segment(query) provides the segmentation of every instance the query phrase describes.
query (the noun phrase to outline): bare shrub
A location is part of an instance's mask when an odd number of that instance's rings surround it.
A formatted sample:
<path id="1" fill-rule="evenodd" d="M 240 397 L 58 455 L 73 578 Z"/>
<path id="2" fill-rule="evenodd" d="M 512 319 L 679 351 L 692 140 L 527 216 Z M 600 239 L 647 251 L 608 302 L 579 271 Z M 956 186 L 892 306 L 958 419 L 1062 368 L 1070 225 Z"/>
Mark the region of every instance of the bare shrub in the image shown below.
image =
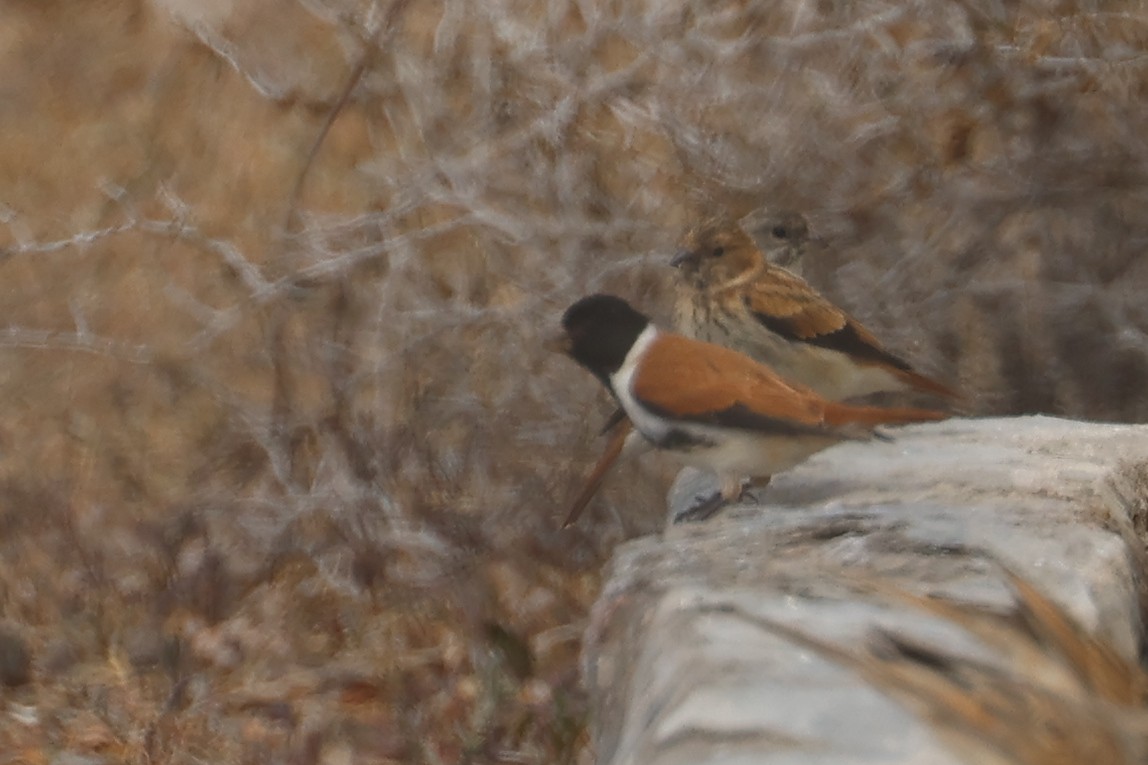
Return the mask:
<path id="1" fill-rule="evenodd" d="M 85 707 L 76 694 L 105 693 L 102 719 L 62 716 L 10 733 L 9 745 L 34 745 L 62 730 L 70 748 L 180 762 L 182 752 L 224 761 L 285 757 L 317 761 L 340 747 L 395 760 L 554 761 L 575 756 L 581 713 L 572 660 L 600 564 L 614 543 L 658 524 L 666 467 L 651 461 L 618 473 L 583 530 L 555 529 L 610 407 L 593 380 L 540 347 L 564 306 L 591 290 L 617 291 L 666 319 L 667 259 L 680 232 L 697 214 L 783 205 L 806 210 L 823 245 L 811 275 L 895 348 L 964 388 L 979 413 L 1039 412 L 1130 421 L 1148 420 L 1144 178 L 1147 15 L 1133 2 L 653 2 L 542 0 L 252 3 L 119 0 L 82 7 L 14 3 L 0 11 L 10 128 L 0 158 L 3 277 L 8 288 L 0 337 L 6 416 L 0 425 L 4 615 L 30 636 L 39 679 L 31 699 L 40 706 Z M 214 725 L 240 732 L 218 745 Z"/>

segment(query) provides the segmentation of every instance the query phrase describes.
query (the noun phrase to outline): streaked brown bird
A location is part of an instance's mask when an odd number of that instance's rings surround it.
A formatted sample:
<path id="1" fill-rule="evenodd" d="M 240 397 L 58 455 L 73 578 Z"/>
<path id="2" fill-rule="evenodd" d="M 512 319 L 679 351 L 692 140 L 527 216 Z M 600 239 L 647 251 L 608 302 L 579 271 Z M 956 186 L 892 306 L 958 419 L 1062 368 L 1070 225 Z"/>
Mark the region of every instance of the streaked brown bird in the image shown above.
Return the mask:
<path id="1" fill-rule="evenodd" d="M 637 431 L 627 438 L 640 438 L 653 447 L 673 454 L 684 463 L 712 471 L 719 477 L 720 492 L 678 519 L 701 520 L 742 495 L 745 477 L 755 482 L 792 467 L 817 452 L 843 440 L 872 438 L 877 425 L 914 423 L 944 419 L 947 414 L 924 409 L 851 406 L 827 400 L 809 388 L 785 381 L 768 367 L 732 349 L 662 331 L 620 297 L 598 294 L 579 300 L 564 313 L 562 349 L 607 387 Z"/>
<path id="2" fill-rule="evenodd" d="M 679 270 L 676 322 L 681 334 L 735 349 L 767 365 L 785 379 L 810 388 L 828 400 L 841 401 L 877 393 L 913 391 L 951 399 L 958 396 L 951 388 L 915 371 L 910 364 L 883 347 L 872 333 L 789 269 L 800 269 L 810 237 L 807 221 L 799 212 L 781 210 L 760 216 L 754 227 L 764 244 L 759 248 L 738 222 L 729 218 L 712 218 L 691 229 L 683 239 L 681 252 L 670 262 Z M 574 524 L 619 458 L 643 451 L 644 441 L 633 437 L 628 421 L 611 420 L 612 434 L 603 452 L 568 511 L 563 526 Z"/>
<path id="3" fill-rule="evenodd" d="M 779 214 L 769 233 L 776 246 L 762 251 L 736 221 L 718 218 L 704 222 L 686 234 L 681 252 L 671 262 L 680 272 L 678 299 L 675 304 L 677 327 L 685 335 L 731 347 L 768 364 L 783 377 L 802 382 L 830 400 L 840 401 L 880 392 L 916 391 L 949 398 L 957 396 L 951 388 L 915 371 L 910 364 L 884 348 L 870 331 L 818 292 L 801 277 L 777 263 L 799 264 L 809 236 L 804 220 L 794 214 Z"/>

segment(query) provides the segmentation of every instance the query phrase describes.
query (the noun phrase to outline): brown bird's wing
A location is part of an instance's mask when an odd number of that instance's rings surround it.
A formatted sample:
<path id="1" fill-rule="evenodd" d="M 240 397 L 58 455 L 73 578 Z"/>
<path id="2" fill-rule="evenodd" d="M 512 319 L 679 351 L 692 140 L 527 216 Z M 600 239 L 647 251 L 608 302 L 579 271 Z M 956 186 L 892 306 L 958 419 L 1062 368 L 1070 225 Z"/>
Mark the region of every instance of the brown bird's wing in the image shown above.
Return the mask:
<path id="1" fill-rule="evenodd" d="M 783 269 L 767 265 L 767 271 L 749 285 L 744 298 L 747 307 L 764 326 L 788 340 L 807 343 L 837 351 L 858 359 L 884 364 L 903 371 L 911 371 L 911 365 L 884 349 L 876 338 L 863 326 L 812 288 L 807 282 Z"/>
<path id="2" fill-rule="evenodd" d="M 674 334 L 662 333 L 642 357 L 639 373 L 633 383 L 633 394 L 643 406 L 660 415 L 708 424 L 760 431 L 829 434 L 833 429 L 824 423 L 825 401 L 811 390 L 789 384 L 768 368 L 733 350 Z"/>
<path id="3" fill-rule="evenodd" d="M 866 328 L 811 287 L 805 280 L 781 268 L 766 263 L 766 271 L 747 287 L 744 298 L 745 305 L 759 323 L 783 338 L 839 352 L 860 362 L 884 366 L 918 390 L 952 398 L 958 395 L 946 386 L 914 371 L 909 363 L 886 350 Z"/>

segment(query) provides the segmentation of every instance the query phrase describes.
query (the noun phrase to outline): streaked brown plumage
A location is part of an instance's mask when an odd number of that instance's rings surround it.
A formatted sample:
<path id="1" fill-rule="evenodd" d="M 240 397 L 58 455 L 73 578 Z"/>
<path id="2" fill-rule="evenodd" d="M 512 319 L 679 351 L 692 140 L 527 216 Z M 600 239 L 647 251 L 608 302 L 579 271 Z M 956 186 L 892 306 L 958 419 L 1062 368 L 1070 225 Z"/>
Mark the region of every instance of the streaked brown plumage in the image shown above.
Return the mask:
<path id="1" fill-rule="evenodd" d="M 957 396 L 951 388 L 915 371 L 907 362 L 887 350 L 866 328 L 819 293 L 801 277 L 770 261 L 794 263 L 809 236 L 807 228 L 794 222 L 774 227 L 782 234 L 773 253 L 763 252 L 735 221 L 715 218 L 696 227 L 685 236 L 682 252 L 673 260 L 680 272 L 676 312 L 678 328 L 683 334 L 734 348 L 769 365 L 785 378 L 800 381 L 830 399 L 839 401 L 879 392 L 916 391 L 944 397 Z"/>

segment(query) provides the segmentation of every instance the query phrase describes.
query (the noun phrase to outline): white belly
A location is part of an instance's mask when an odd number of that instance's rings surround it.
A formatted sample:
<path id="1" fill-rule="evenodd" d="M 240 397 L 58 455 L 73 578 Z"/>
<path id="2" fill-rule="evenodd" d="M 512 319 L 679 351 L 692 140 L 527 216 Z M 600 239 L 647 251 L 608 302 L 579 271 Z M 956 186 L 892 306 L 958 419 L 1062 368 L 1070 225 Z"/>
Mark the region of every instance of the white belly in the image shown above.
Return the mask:
<path id="1" fill-rule="evenodd" d="M 685 464 L 712 471 L 720 475 L 734 475 L 752 478 L 764 478 L 792 468 L 814 454 L 842 440 L 837 436 L 791 435 L 770 436 L 744 431 L 717 431 L 712 428 L 689 428 L 700 436 L 709 438 L 714 445 L 701 445 L 686 449 L 666 450 Z"/>

